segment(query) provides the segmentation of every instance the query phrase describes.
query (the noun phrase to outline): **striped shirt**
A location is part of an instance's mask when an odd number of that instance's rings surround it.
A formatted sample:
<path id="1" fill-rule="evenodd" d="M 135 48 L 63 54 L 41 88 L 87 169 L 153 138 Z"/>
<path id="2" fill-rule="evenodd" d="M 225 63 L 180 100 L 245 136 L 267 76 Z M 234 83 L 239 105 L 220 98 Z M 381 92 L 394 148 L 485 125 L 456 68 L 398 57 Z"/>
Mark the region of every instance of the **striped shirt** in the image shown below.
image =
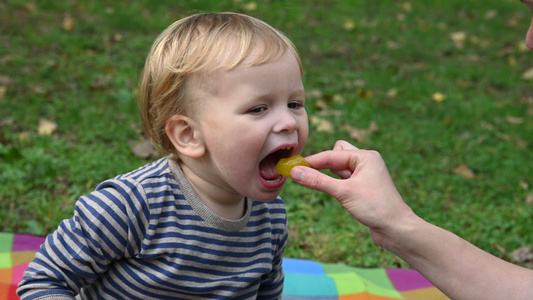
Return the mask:
<path id="1" fill-rule="evenodd" d="M 238 220 L 227 220 L 210 211 L 197 196 L 183 174 L 178 164 L 167 157 L 154 162 L 129 173 L 101 183 L 91 194 L 79 198 L 76 204 L 74 217 L 63 221 L 55 232 L 48 237 L 26 271 L 17 291 L 22 299 L 134 299 L 281 299 L 284 275 L 281 265 L 288 234 L 285 205 L 280 198 L 265 203 L 247 199 L 246 215 Z"/>

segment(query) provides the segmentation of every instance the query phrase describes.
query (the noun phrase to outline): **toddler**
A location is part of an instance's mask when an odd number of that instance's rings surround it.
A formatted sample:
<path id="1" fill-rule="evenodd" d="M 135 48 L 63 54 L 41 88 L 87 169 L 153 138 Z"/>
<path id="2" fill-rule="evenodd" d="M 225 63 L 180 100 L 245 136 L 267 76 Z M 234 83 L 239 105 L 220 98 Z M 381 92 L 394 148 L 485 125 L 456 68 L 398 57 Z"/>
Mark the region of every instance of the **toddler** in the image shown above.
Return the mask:
<path id="1" fill-rule="evenodd" d="M 284 275 L 281 265 L 288 232 L 285 205 L 278 196 L 286 178 L 275 173 L 275 164 L 279 159 L 301 153 L 308 137 L 308 126 L 301 63 L 295 47 L 284 35 L 260 20 L 237 13 L 210 13 L 194 15 L 177 21 L 161 33 L 152 46 L 140 82 L 140 106 L 145 131 L 165 157 L 135 170 L 99 184 L 95 191 L 78 199 L 73 218 L 63 221 L 55 232 L 49 236 L 26 271 L 17 291 L 22 299 L 261 299 L 280 299 L 282 294 Z"/>

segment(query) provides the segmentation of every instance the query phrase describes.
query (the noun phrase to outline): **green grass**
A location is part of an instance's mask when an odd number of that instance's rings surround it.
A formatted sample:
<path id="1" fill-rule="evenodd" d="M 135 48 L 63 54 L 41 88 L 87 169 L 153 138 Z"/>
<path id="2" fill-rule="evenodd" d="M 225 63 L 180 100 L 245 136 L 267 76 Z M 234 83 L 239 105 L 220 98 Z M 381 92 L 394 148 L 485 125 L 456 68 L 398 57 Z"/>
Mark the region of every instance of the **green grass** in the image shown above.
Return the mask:
<path id="1" fill-rule="evenodd" d="M 526 197 L 533 193 L 533 89 L 531 80 L 522 79 L 522 74 L 533 66 L 533 54 L 521 47 L 531 13 L 516 0 L 366 1 L 178 1 L 37 1 L 7 0 L 0 4 L 0 62 L 0 100 L 0 230 L 44 234 L 53 231 L 62 219 L 70 217 L 77 197 L 91 191 L 101 181 L 133 169 L 155 158 L 143 159 L 132 154 L 131 148 L 142 136 L 135 96 L 137 80 L 150 45 L 159 32 L 176 19 L 199 11 L 241 11 L 260 18 L 287 33 L 300 50 L 305 70 L 304 83 L 308 92 L 308 113 L 333 123 L 334 132 L 320 132 L 313 124 L 305 153 L 310 154 L 331 148 L 336 140 L 345 138 L 361 148 L 376 149 L 382 154 L 405 201 L 421 216 L 430 222 L 450 230 L 497 256 L 508 260 L 512 251 L 520 246 L 533 245 L 533 206 L 526 203 Z M 285 255 L 362 266 L 406 266 L 399 259 L 374 245 L 366 228 L 356 222 L 329 196 L 308 190 L 289 182 L 282 193 L 288 207 L 291 235 Z M 354 142 L 342 124 L 365 130 L 374 121 L 380 129 L 364 140 Z M 59 128 L 50 136 L 38 135 L 39 119 L 52 120 Z M 462 31 L 467 34 L 463 48 L 456 47 L 449 35 Z M 474 173 L 474 178 L 467 179 L 453 172 L 462 163 Z M 75 24 L 69 32 L 62 26 L 67 15 Z M 447 97 L 441 102 L 432 101 L 432 95 L 438 91 Z M 347 30 L 346 23 L 351 21 L 354 27 Z"/>

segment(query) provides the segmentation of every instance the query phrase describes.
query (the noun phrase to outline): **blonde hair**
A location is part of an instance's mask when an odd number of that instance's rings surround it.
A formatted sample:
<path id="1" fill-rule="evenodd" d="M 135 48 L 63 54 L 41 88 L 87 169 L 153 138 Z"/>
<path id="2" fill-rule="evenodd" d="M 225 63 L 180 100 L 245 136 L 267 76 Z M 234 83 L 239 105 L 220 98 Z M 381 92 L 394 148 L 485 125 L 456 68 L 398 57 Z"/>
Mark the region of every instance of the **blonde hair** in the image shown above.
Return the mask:
<path id="1" fill-rule="evenodd" d="M 252 51 L 258 51 L 249 62 L 250 66 L 260 65 L 278 59 L 287 49 L 294 54 L 302 70 L 301 62 L 296 48 L 293 44 L 284 34 L 262 21 L 246 15 L 234 13 L 207 13 L 193 15 L 177 21 L 164 30 L 156 39 L 148 55 L 140 81 L 139 91 L 141 115 L 145 131 L 161 153 L 179 155 L 165 133 L 166 122 L 173 116 L 179 114 L 188 115 L 191 109 L 190 98 L 187 92 L 188 81 L 196 74 L 204 74 L 220 69 L 231 70 L 237 67 L 248 58 Z"/>

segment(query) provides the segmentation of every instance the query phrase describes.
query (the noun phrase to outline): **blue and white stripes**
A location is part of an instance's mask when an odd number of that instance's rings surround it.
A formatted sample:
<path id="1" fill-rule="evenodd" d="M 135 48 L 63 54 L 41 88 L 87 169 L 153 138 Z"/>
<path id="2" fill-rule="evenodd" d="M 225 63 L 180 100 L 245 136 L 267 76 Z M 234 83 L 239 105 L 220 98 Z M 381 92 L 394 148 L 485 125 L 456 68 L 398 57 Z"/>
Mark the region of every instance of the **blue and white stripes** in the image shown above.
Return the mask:
<path id="1" fill-rule="evenodd" d="M 56 232 L 50 235 L 27 270 L 18 292 L 22 299 L 44 299 L 46 295 L 61 295 L 83 299 L 274 299 L 281 298 L 284 276 L 281 266 L 284 248 L 287 241 L 287 221 L 285 207 L 280 199 L 265 203 L 248 200 L 246 214 L 242 219 L 234 221 L 224 219 L 211 212 L 198 198 L 185 178 L 177 164 L 168 158 L 164 158 L 129 173 L 101 183 L 94 192 L 77 200 L 74 218 L 63 221 Z"/>

